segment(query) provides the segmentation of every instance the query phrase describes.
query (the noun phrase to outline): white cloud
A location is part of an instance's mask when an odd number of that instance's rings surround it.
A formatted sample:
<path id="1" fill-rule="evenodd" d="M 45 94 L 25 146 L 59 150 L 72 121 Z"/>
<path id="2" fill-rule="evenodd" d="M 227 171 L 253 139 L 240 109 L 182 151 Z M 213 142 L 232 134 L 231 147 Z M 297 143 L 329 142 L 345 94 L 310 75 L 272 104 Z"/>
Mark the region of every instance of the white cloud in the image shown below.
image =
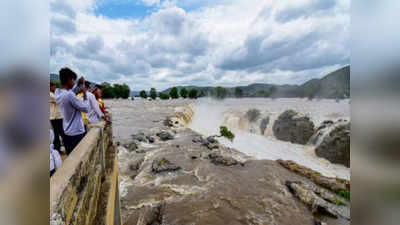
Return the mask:
<path id="1" fill-rule="evenodd" d="M 69 66 L 94 81 L 125 82 L 133 89 L 137 90 L 154 86 L 161 89 L 174 85 L 188 84 L 203 85 L 244 85 L 255 82 L 286 83 L 297 83 L 306 81 L 310 78 L 320 76 L 328 71 L 349 63 L 350 53 L 349 45 L 350 35 L 349 1 L 327 1 L 324 5 L 314 0 L 303 0 L 299 1 L 283 0 L 278 2 L 268 1 L 246 0 L 218 1 L 218 4 L 204 1 L 208 4 L 191 11 L 187 11 L 179 7 L 194 5 L 196 1 L 172 1 L 142 0 L 145 4 L 158 6 L 158 9 L 143 19 L 112 19 L 102 16 L 96 16 L 93 12 L 97 2 L 91 1 L 72 1 L 52 0 L 51 71 L 56 73 L 62 66 Z"/>

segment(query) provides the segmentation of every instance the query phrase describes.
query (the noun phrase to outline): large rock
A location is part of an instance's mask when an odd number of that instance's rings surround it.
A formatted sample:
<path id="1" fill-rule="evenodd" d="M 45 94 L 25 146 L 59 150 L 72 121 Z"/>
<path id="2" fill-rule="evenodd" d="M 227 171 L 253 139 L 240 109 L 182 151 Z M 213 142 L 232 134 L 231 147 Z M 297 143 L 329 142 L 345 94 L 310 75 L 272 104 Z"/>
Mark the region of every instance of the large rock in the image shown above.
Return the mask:
<path id="1" fill-rule="evenodd" d="M 176 165 L 172 163 L 168 160 L 164 158 L 163 158 L 159 160 L 154 160 L 152 164 L 152 172 L 154 173 L 169 172 L 176 171 L 181 169 L 181 167 Z"/>
<path id="2" fill-rule="evenodd" d="M 280 115 L 276 120 L 273 126 L 273 131 L 276 138 L 283 141 L 288 141 L 293 143 L 302 144 L 306 144 L 314 132 L 314 125 L 310 118 L 306 116 L 300 114 L 292 110 L 287 110 Z"/>
<path id="3" fill-rule="evenodd" d="M 174 138 L 172 134 L 167 131 L 162 131 L 159 133 L 157 133 L 157 136 L 163 141 L 172 140 Z"/>
<path id="4" fill-rule="evenodd" d="M 238 161 L 231 157 L 225 157 L 217 153 L 212 153 L 208 155 L 208 156 L 212 164 L 218 165 L 231 166 L 241 164 Z M 242 163 L 241 165 L 243 166 Z"/>
<path id="5" fill-rule="evenodd" d="M 329 134 L 325 136 L 323 140 L 319 146 L 317 146 L 315 152 L 317 156 L 325 158 L 331 162 L 346 165 L 344 166 L 350 167 L 350 124 L 349 123 L 340 125 L 333 129 Z"/>
<path id="6" fill-rule="evenodd" d="M 347 205 L 348 203 L 343 201 L 340 197 L 335 196 L 317 187 L 312 188 L 312 185 L 308 185 L 305 183 L 298 181 L 286 181 L 286 185 L 292 194 L 301 200 L 305 204 L 309 206 L 311 210 L 314 214 L 327 214 L 335 218 L 341 217 L 345 219 L 350 220 L 350 211 Z"/>

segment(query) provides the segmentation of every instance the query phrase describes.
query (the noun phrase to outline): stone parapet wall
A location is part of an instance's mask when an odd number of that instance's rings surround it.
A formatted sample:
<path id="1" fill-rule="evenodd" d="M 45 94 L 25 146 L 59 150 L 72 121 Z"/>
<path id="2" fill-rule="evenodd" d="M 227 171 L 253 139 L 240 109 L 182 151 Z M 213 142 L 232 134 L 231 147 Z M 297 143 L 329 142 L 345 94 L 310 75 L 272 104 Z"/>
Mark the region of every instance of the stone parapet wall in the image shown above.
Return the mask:
<path id="1" fill-rule="evenodd" d="M 119 203 L 118 188 L 118 170 L 116 149 L 112 140 L 112 125 L 103 121 L 97 124 L 90 125 L 87 134 L 74 150 L 64 161 L 62 165 L 53 176 L 50 181 L 50 224 L 59 225 L 104 224 L 111 225 L 120 223 L 120 219 L 114 224 L 116 214 L 119 214 L 119 205 L 115 208 L 115 201 Z"/>

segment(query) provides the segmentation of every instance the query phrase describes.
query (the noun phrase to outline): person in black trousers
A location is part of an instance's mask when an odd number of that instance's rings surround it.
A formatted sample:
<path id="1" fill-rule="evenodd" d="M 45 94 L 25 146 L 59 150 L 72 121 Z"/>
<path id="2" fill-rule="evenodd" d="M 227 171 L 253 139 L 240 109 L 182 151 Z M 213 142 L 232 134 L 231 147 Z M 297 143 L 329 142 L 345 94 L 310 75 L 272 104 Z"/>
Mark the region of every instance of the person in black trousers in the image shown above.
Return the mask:
<path id="1" fill-rule="evenodd" d="M 56 89 L 56 85 L 52 82 L 50 82 L 50 122 L 54 132 L 54 139 L 53 144 L 55 149 L 61 153 L 61 145 L 60 136 L 63 141 L 65 140 L 65 136 L 63 128 L 63 118 L 58 106 L 57 105 L 55 101 L 55 98 L 54 93 Z"/>

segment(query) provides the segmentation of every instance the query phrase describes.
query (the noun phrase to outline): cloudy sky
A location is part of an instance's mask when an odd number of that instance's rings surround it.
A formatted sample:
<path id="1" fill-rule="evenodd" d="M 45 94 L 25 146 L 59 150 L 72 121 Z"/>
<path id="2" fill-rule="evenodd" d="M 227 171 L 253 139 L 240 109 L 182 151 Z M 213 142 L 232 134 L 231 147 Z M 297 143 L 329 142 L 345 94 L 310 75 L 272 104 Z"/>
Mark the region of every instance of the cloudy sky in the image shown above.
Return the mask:
<path id="1" fill-rule="evenodd" d="M 68 66 L 89 80 L 97 82 L 127 83 L 133 91 L 155 87 L 159 90 L 178 85 L 214 85 L 233 86 L 254 83 L 298 84 L 313 78 L 317 78 L 350 63 L 350 0 L 168 0 L 51 0 L 50 10 L 51 43 L 50 72 L 57 74 L 60 68 Z"/>

